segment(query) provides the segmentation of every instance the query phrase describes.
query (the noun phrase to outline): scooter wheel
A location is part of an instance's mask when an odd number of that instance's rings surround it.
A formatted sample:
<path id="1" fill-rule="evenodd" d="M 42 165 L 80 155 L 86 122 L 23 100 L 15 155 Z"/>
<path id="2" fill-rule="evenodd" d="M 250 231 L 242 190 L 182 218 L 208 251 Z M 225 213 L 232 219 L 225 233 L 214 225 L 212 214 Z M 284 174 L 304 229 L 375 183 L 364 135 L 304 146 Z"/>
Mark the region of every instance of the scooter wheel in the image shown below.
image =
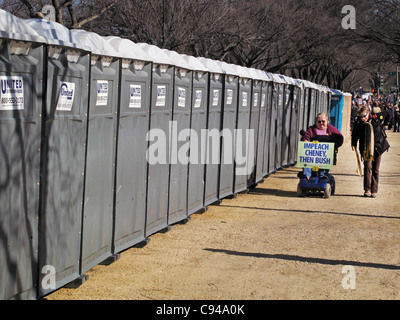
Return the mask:
<path id="1" fill-rule="evenodd" d="M 328 183 L 327 183 L 325 188 L 324 191 L 324 198 L 329 198 L 331 195 L 332 189 L 330 184 Z"/>

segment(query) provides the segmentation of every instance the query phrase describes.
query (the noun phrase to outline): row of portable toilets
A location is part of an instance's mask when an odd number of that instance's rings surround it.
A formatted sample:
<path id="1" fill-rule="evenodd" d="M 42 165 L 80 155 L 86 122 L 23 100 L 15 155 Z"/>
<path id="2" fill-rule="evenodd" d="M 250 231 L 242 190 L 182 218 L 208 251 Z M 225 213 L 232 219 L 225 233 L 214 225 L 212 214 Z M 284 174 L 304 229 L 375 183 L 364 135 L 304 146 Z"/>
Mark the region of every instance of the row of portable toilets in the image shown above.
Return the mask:
<path id="1" fill-rule="evenodd" d="M 254 187 L 266 177 L 282 167 L 295 164 L 300 130 L 312 124 L 317 112 L 329 112 L 331 91 L 327 88 L 305 81 L 203 58 L 197 58 L 116 37 L 104 37 L 81 30 L 69 30 L 59 24 L 39 19 L 20 19 L 0 9 L 0 79 L 1 83 L 0 128 L 0 299 L 38 299 L 64 286 L 81 280 L 85 273 L 96 265 L 111 262 L 125 249 L 146 244 L 152 234 L 168 230 L 175 223 L 185 221 L 194 213 L 203 211 L 210 205 Z M 192 155 L 202 155 L 199 161 L 172 161 L 174 150 Z M 241 162 L 224 159 L 235 152 L 233 145 L 247 158 Z M 239 138 L 239 133 L 252 128 L 253 139 Z M 190 139 L 180 139 L 179 134 L 190 128 Z M 212 130 L 217 133 L 226 132 L 214 140 L 210 139 Z M 196 143 L 195 135 L 205 138 Z M 205 158 L 219 161 L 200 161 Z M 160 160 L 152 163 L 151 157 Z M 252 145 L 255 152 L 248 152 Z"/>

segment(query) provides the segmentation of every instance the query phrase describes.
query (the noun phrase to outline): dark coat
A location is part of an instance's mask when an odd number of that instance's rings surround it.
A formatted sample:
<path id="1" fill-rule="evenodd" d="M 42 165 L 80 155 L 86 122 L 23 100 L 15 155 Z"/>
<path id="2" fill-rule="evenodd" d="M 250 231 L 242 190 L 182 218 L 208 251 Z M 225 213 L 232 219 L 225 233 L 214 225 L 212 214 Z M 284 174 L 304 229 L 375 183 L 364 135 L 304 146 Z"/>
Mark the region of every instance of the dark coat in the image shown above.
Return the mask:
<path id="1" fill-rule="evenodd" d="M 379 114 L 371 114 L 369 120 L 373 126 L 374 136 L 374 153 L 375 157 L 380 155 L 389 150 L 390 146 L 387 140 L 386 134 L 381 124 L 383 115 Z M 357 143 L 359 140 L 359 148 L 361 155 L 366 147 L 365 144 L 364 138 L 365 132 L 365 128 L 366 124 L 361 120 L 357 119 L 354 126 L 352 133 L 352 146 L 356 148 L 357 147 Z"/>

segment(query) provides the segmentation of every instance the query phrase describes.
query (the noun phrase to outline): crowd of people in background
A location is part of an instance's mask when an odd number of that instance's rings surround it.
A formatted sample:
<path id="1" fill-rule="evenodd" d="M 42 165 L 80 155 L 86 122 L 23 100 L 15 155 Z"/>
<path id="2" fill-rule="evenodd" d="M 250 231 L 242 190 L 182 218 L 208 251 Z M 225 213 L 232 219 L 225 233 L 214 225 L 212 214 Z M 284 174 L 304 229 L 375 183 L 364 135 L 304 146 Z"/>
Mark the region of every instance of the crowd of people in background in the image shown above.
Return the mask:
<path id="1" fill-rule="evenodd" d="M 373 108 L 379 108 L 382 116 L 383 116 L 382 124 L 385 130 L 393 130 L 393 132 L 400 132 L 400 95 L 392 94 L 384 95 L 382 94 L 378 96 L 371 96 L 366 99 L 359 95 L 356 95 L 354 99 L 353 98 L 351 117 L 351 126 L 352 130 L 357 117 L 357 112 L 360 108 L 367 105 L 369 109 L 372 113 Z"/>

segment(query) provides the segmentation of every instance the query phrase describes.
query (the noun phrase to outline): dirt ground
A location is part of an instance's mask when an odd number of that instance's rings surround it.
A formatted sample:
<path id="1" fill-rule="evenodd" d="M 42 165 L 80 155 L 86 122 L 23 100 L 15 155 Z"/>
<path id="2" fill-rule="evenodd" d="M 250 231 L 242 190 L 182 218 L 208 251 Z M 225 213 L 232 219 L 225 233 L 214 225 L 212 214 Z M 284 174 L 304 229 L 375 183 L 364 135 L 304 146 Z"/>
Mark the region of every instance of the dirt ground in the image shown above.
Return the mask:
<path id="1" fill-rule="evenodd" d="M 299 198 L 296 194 L 298 168 L 292 167 L 281 170 L 272 175 L 247 194 L 240 194 L 236 199 L 224 200 L 220 206 L 210 206 L 205 213 L 192 215 L 190 221 L 184 225 L 174 225 L 169 233 L 153 235 L 145 248 L 133 248 L 123 252 L 119 260 L 108 266 L 97 266 L 87 272 L 89 279 L 77 289 L 61 289 L 48 296 L 47 300 L 150 300 L 281 300 L 285 299 L 318 300 L 352 300 L 381 299 L 400 300 L 400 133 L 388 132 L 388 138 L 391 145 L 390 152 L 383 155 L 379 193 L 376 199 L 363 197 L 362 178 L 356 175 L 355 158 L 347 141 L 339 151 L 338 164 L 331 172 L 336 178 L 336 194 L 328 199 L 316 196 Z"/>

